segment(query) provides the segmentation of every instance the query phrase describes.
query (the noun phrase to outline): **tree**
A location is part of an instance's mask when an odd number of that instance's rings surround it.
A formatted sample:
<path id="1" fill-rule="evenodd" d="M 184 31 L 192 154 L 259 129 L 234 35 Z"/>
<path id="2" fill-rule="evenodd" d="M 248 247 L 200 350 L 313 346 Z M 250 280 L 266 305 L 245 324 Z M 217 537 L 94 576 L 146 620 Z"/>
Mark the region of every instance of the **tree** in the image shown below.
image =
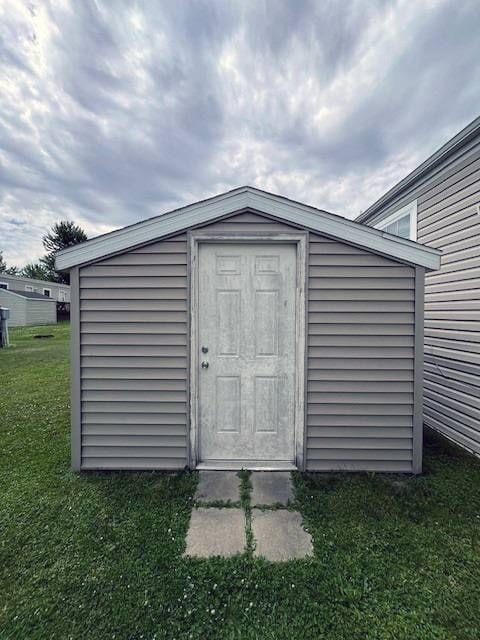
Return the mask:
<path id="1" fill-rule="evenodd" d="M 25 277 L 34 279 L 43 280 L 49 280 L 50 276 L 45 267 L 38 262 L 36 263 L 27 263 L 21 270 L 21 275 Z"/>
<path id="2" fill-rule="evenodd" d="M 47 250 L 47 254 L 40 260 L 41 265 L 44 269 L 48 280 L 69 284 L 69 275 L 56 272 L 55 267 L 55 256 L 57 252 L 68 247 L 76 245 L 87 240 L 87 236 L 83 229 L 72 221 L 64 220 L 54 224 L 50 232 L 45 235 L 42 240 L 44 248 Z"/>
<path id="3" fill-rule="evenodd" d="M 19 269 L 15 266 L 7 267 L 7 264 L 3 256 L 3 253 L 4 252 L 0 251 L 0 273 L 2 273 L 10 275 L 18 275 L 19 273 Z"/>

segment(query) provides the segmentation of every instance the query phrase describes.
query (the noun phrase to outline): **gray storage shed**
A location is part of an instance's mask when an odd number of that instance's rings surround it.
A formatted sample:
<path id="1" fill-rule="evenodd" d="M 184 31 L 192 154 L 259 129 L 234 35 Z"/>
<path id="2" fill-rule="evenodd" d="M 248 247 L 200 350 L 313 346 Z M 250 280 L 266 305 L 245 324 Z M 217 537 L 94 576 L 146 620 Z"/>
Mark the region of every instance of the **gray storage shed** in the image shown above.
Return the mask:
<path id="1" fill-rule="evenodd" d="M 243 187 L 96 238 L 57 254 L 57 269 L 70 270 L 72 343 L 72 465 L 74 469 L 124 469 L 237 468 L 420 472 L 422 467 L 422 416 L 424 273 L 439 267 L 439 251 L 251 187 Z"/>
<path id="2" fill-rule="evenodd" d="M 53 324 L 57 322 L 56 313 L 56 304 L 55 300 L 38 293 L 23 291 L 16 291 L 0 288 L 0 306 L 5 307 L 10 309 L 10 317 L 8 322 L 10 326 L 17 326 L 40 325 Z"/>

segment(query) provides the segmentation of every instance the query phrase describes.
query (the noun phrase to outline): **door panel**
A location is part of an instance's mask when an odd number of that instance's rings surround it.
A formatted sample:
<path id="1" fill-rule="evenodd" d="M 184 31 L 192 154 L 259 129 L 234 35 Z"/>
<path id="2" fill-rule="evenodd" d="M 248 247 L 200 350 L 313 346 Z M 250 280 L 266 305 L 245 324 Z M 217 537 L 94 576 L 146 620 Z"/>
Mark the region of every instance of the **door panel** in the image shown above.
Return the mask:
<path id="1" fill-rule="evenodd" d="M 254 389 L 255 393 L 255 412 L 254 429 L 256 433 L 262 432 L 277 433 L 278 429 L 278 392 L 277 377 L 256 376 Z"/>
<path id="2" fill-rule="evenodd" d="M 238 321 L 240 310 L 240 291 L 236 290 L 216 290 L 216 334 L 218 342 L 217 351 L 219 356 L 238 356 L 240 344 L 240 328 Z"/>
<path id="3" fill-rule="evenodd" d="M 199 462 L 218 461 L 238 462 L 238 468 L 251 462 L 294 462 L 295 352 L 296 250 L 295 245 L 231 244 L 205 244 L 199 244 L 198 299 L 199 419 L 198 448 Z"/>
<path id="4" fill-rule="evenodd" d="M 240 414 L 241 400 L 240 393 L 241 381 L 239 376 L 215 376 L 215 383 L 216 407 L 215 426 L 217 433 L 226 432 L 235 433 L 240 433 Z"/>
<path id="5" fill-rule="evenodd" d="M 255 356 L 278 356 L 278 324 L 277 319 L 279 311 L 278 298 L 279 290 L 268 291 L 256 290 L 254 300 L 254 323 L 255 349 Z"/>

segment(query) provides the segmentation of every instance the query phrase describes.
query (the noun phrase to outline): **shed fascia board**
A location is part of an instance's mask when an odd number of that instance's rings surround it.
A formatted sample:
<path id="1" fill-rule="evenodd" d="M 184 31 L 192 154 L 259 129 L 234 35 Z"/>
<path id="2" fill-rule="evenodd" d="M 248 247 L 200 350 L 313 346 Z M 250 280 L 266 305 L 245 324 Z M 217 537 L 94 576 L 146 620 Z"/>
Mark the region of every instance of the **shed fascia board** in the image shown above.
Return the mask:
<path id="1" fill-rule="evenodd" d="M 432 270 L 438 269 L 440 265 L 440 252 L 436 250 L 351 221 L 341 217 L 265 192 L 249 187 L 244 187 L 174 211 L 120 230 L 104 235 L 58 253 L 56 259 L 56 268 L 61 271 L 117 253 L 131 248 L 190 228 L 243 209 L 251 209 L 286 221 L 355 245 L 390 256 L 394 258 Z"/>
<path id="2" fill-rule="evenodd" d="M 238 209 L 247 207 L 247 195 L 245 191 L 235 190 L 230 192 L 168 212 L 147 220 L 122 228 L 60 251 L 56 255 L 56 268 L 61 271 L 101 258 L 107 255 L 131 248 L 149 241 L 154 241 L 175 232 L 179 232 L 192 226 L 234 212 Z"/>
<path id="3" fill-rule="evenodd" d="M 444 162 L 452 155 L 463 147 L 476 137 L 480 135 L 480 116 L 479 116 L 441 147 L 421 164 L 382 196 L 356 218 L 356 222 L 363 223 L 369 221 L 384 207 L 391 202 L 416 182 L 428 174 Z"/>

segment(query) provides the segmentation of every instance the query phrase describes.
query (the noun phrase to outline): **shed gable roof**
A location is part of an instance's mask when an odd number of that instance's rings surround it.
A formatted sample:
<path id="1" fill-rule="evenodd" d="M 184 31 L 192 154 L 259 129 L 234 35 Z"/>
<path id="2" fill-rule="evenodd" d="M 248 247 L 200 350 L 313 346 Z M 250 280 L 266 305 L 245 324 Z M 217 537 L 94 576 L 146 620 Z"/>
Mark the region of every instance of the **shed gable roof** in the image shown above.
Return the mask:
<path id="1" fill-rule="evenodd" d="M 75 266 L 98 260 L 112 254 L 126 251 L 136 246 L 171 235 L 234 213 L 241 210 L 251 209 L 345 242 L 353 244 L 372 251 L 384 254 L 401 261 L 425 267 L 430 270 L 438 269 L 440 265 L 440 251 L 418 244 L 324 211 L 249 186 L 245 186 L 175 210 L 92 239 L 58 253 L 56 259 L 56 269 L 67 270 Z"/>
<path id="2" fill-rule="evenodd" d="M 36 292 L 25 291 L 19 290 L 9 289 L 5 289 L 1 289 L 2 294 L 6 294 L 10 296 L 15 296 L 20 297 L 26 299 L 37 299 L 46 301 L 51 302 L 55 302 L 55 299 Z"/>

